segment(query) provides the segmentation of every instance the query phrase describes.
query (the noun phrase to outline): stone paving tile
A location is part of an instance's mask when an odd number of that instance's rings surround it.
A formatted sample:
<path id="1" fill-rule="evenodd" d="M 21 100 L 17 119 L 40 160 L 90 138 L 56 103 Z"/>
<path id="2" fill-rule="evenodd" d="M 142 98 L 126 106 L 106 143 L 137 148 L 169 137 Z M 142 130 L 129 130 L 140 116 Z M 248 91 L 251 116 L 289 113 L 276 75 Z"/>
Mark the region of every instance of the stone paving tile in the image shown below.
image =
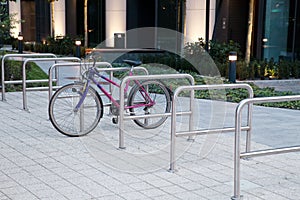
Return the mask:
<path id="1" fill-rule="evenodd" d="M 122 198 L 126 199 L 127 200 L 136 200 L 147 199 L 151 199 L 145 195 L 144 194 L 140 192 L 134 191 L 135 192 L 123 193 L 122 194 Z"/>
<path id="2" fill-rule="evenodd" d="M 167 195 L 168 193 L 159 188 L 151 188 L 153 189 L 141 190 L 140 192 L 147 196 L 151 198 L 164 195 Z"/>
<path id="3" fill-rule="evenodd" d="M 198 195 L 194 193 L 189 191 L 184 191 L 186 192 L 178 193 L 174 194 L 174 196 L 180 199 L 184 199 L 195 200 L 204 199 L 198 196 L 200 195 Z"/>
<path id="4" fill-rule="evenodd" d="M 21 200 L 19 199 L 26 200 L 36 200 L 41 199 L 36 196 L 30 193 L 19 193 L 17 194 L 13 194 L 8 196 L 9 199 L 14 200 Z"/>
<path id="5" fill-rule="evenodd" d="M 8 93 L 8 102 L 0 102 L 0 114 L 7 117 L 0 119 L 1 126 L 0 151 L 0 199 L 121 199 L 210 199 L 229 199 L 233 194 L 233 134 L 222 134 L 209 138 L 197 136 L 192 144 L 182 138 L 178 139 L 178 153 L 182 154 L 177 160 L 175 173 L 167 172 L 169 159 L 168 149 L 162 151 L 155 157 L 144 157 L 137 159 L 136 154 L 148 152 L 153 148 L 160 150 L 163 140 L 169 140 L 169 136 L 161 136 L 151 141 L 142 141 L 135 134 L 131 134 L 132 138 L 125 138 L 127 149 L 121 151 L 117 149 L 118 141 L 117 126 L 111 124 L 110 119 L 104 118 L 94 132 L 82 138 L 69 138 L 55 131 L 48 119 L 47 110 L 47 93 L 32 92 L 28 94 L 30 112 L 21 111 L 21 93 Z M 289 199 L 296 200 L 300 199 L 299 153 L 293 153 L 266 157 L 260 157 L 248 160 L 242 160 L 241 171 L 241 193 L 245 199 Z M 268 146 L 253 141 L 253 148 L 264 148 Z M 204 151 L 207 146 L 203 145 L 208 140 L 212 147 L 208 152 Z M 297 126 L 297 124 L 291 122 L 291 126 Z M 132 122 L 129 128 L 134 128 Z M 98 147 L 93 149 L 89 145 Z M 227 115 L 232 119 L 233 115 Z M 97 150 L 97 153 L 90 150 Z"/>

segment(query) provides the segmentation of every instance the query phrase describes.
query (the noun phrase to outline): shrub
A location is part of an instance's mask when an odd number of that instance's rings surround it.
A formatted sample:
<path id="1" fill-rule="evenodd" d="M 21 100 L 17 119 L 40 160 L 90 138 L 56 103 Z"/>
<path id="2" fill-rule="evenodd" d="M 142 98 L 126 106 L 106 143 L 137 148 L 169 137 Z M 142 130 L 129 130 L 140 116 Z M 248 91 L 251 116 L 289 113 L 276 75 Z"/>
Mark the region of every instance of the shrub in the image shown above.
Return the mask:
<path id="1" fill-rule="evenodd" d="M 243 61 L 237 61 L 236 66 L 236 73 L 237 79 L 242 80 L 244 80 L 248 78 L 249 76 L 249 71 L 250 71 L 248 66 L 245 61 L 241 60 Z"/>
<path id="2" fill-rule="evenodd" d="M 295 62 L 292 62 L 291 67 L 291 74 L 292 74 L 291 76 L 296 78 L 300 78 L 300 61 L 296 60 Z"/>
<path id="3" fill-rule="evenodd" d="M 226 63 L 228 62 L 228 58 L 229 52 L 233 51 L 237 52 L 238 58 L 239 59 L 243 58 L 242 52 L 241 52 L 239 44 L 231 40 L 230 39 L 229 43 L 224 43 L 226 42 L 220 43 L 216 41 L 210 41 L 210 48 L 209 53 L 212 58 L 215 62 L 222 63 Z"/>
<path id="4" fill-rule="evenodd" d="M 44 45 L 44 43 L 25 43 L 24 46 L 24 50 L 27 51 L 35 52 L 40 53 L 51 53 L 59 55 L 74 56 L 75 56 L 76 51 L 76 47 L 72 38 L 68 36 L 60 37 L 56 38 L 48 36 Z M 81 57 L 84 57 L 85 53 L 85 47 L 80 46 L 80 49 Z M 13 47 L 17 48 L 18 46 L 18 41 L 14 41 L 13 43 Z"/>
<path id="5" fill-rule="evenodd" d="M 281 79 L 286 79 L 290 77 L 291 73 L 292 66 L 291 68 L 292 63 L 289 61 L 284 60 L 280 60 L 278 63 L 278 78 Z"/>

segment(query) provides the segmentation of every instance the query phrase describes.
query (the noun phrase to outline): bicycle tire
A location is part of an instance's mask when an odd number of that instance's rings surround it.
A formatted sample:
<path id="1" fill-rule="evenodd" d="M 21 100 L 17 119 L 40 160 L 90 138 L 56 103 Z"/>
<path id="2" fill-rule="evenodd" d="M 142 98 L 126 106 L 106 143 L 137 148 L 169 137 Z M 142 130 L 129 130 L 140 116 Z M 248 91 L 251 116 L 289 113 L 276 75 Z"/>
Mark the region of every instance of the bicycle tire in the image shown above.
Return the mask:
<path id="1" fill-rule="evenodd" d="M 171 96 L 169 91 L 167 87 L 161 82 L 156 80 L 151 80 L 153 81 L 148 81 L 140 82 L 140 84 L 133 86 L 128 96 L 128 100 L 127 105 L 132 106 L 136 104 L 147 103 L 145 99 L 142 96 L 142 90 L 140 90 L 141 87 L 148 88 L 148 93 L 152 100 L 155 100 L 155 105 L 148 107 L 129 108 L 130 114 L 133 115 L 138 115 L 157 114 L 161 114 L 170 112 L 171 106 Z M 168 117 L 164 116 L 158 117 L 138 119 L 132 120 L 139 126 L 146 129 L 153 129 L 158 127 L 164 123 Z"/>
<path id="2" fill-rule="evenodd" d="M 72 83 L 64 86 L 55 92 L 50 101 L 48 111 L 50 120 L 54 127 L 61 133 L 68 136 L 75 137 L 86 135 L 95 129 L 103 115 L 103 105 L 102 100 L 99 95 L 94 88 L 90 87 L 89 86 L 88 91 L 83 103 L 78 111 L 75 111 L 75 107 L 79 101 L 82 95 L 84 86 L 83 84 L 76 84 Z"/>

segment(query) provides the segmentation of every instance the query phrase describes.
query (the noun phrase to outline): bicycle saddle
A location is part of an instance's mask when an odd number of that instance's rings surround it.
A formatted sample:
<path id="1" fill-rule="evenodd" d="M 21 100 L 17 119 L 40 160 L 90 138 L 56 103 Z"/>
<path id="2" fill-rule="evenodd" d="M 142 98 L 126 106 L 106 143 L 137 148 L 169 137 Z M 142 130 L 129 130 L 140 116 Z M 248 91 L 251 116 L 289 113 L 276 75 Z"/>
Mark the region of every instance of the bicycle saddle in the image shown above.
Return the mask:
<path id="1" fill-rule="evenodd" d="M 123 62 L 135 67 L 136 66 L 138 66 L 142 64 L 142 62 L 141 61 L 129 60 L 123 60 Z"/>

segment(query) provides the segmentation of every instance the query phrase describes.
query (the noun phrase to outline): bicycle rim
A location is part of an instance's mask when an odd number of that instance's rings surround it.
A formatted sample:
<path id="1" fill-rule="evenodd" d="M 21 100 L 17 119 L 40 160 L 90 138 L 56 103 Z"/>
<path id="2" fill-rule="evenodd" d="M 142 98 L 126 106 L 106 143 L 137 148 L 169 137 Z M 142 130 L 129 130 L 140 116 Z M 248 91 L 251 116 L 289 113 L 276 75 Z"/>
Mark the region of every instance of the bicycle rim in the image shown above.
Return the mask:
<path id="1" fill-rule="evenodd" d="M 51 99 L 49 106 L 49 114 L 50 120 L 56 129 L 63 134 L 70 136 L 80 136 L 85 135 L 92 131 L 97 125 L 103 113 L 103 105 L 101 100 L 97 92 L 93 88 L 89 87 L 88 91 L 83 103 L 77 112 L 75 109 L 75 107 L 78 103 L 83 93 L 84 84 L 70 84 L 58 89 Z"/>
<path id="2" fill-rule="evenodd" d="M 128 100 L 128 106 L 133 106 L 139 104 L 144 104 L 148 103 L 144 96 L 143 91 L 147 90 L 150 97 L 155 103 L 152 107 L 144 106 L 136 108 L 129 108 L 131 115 L 145 115 L 158 114 L 162 114 L 170 112 L 171 106 L 171 99 L 170 94 L 168 90 L 162 82 L 156 81 L 145 81 L 140 84 L 133 87 L 129 95 Z M 138 125 L 146 129 L 151 129 L 156 128 L 165 122 L 167 118 L 165 115 L 160 117 L 152 117 L 148 118 L 136 119 L 133 121 Z M 145 89 L 140 89 L 143 87 Z"/>

